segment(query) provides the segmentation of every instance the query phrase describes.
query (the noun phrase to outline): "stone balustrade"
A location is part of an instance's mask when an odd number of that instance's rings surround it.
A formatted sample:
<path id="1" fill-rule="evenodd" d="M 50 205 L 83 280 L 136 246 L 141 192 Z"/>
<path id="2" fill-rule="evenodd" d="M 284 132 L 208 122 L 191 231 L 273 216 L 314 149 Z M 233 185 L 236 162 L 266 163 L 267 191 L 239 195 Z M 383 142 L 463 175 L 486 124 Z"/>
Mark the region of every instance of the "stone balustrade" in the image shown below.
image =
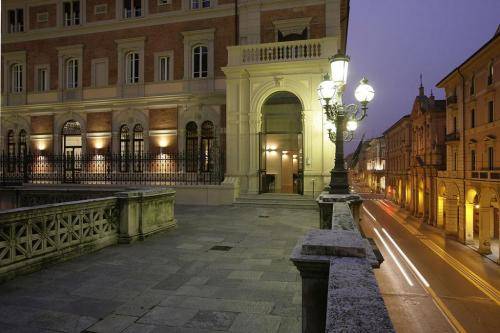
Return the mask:
<path id="1" fill-rule="evenodd" d="M 308 232 L 305 237 L 298 242 L 291 255 L 291 259 L 300 272 L 302 280 L 302 332 L 306 333 L 327 332 L 395 332 L 382 298 L 372 268 L 378 268 L 383 259 L 376 253 L 371 242 L 363 236 L 358 226 L 359 212 L 362 200 L 358 195 L 331 195 L 323 192 L 317 200 L 320 207 L 320 229 L 314 229 Z"/>
<path id="2" fill-rule="evenodd" d="M 81 254 L 88 253 L 119 242 L 126 243 L 141 239 L 153 233 L 176 226 L 173 208 L 175 191 L 157 188 L 156 190 L 144 190 L 118 193 L 114 196 L 109 197 L 19 208 L 0 211 L 0 281 L 8 279 L 20 274 L 37 270 L 51 262 L 62 261 Z"/>
<path id="3" fill-rule="evenodd" d="M 286 42 L 265 43 L 259 44 L 235 46 L 228 47 L 228 66 L 284 62 L 297 61 L 304 61 L 322 59 L 326 59 L 336 53 L 337 38 L 332 37 L 325 37 L 327 38 L 301 40 Z"/>

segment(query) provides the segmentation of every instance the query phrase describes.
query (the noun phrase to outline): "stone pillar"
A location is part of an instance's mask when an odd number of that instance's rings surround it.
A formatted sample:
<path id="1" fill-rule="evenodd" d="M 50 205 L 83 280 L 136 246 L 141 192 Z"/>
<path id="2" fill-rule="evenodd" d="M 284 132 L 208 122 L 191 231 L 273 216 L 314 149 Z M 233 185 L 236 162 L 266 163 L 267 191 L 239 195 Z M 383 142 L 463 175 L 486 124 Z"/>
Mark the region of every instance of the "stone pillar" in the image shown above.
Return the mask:
<path id="1" fill-rule="evenodd" d="M 119 224 L 119 243 L 131 243 L 138 239 L 143 239 L 149 235 L 176 226 L 176 222 L 174 218 L 174 201 L 175 191 L 166 189 L 157 189 L 153 190 L 145 190 L 122 192 L 117 193 L 116 196 L 119 200 L 120 219 Z"/>
<path id="2" fill-rule="evenodd" d="M 493 220 L 493 207 L 480 207 L 479 216 L 479 247 L 478 252 L 482 254 L 491 254 L 490 233 L 490 225 Z"/>
<path id="3" fill-rule="evenodd" d="M 299 271 L 302 279 L 302 332 L 305 333 L 325 332 L 330 261 L 332 256 L 347 257 L 358 257 L 362 258 L 366 257 L 366 244 L 359 234 L 352 231 L 345 231 L 323 230 L 313 229 L 299 242 L 292 252 L 291 259 Z"/>
<path id="4" fill-rule="evenodd" d="M 320 220 L 319 225 L 320 229 L 332 229 L 332 221 L 333 203 L 344 202 L 348 203 L 351 211 L 351 215 L 355 222 L 358 227 L 360 215 L 360 211 L 362 200 L 360 196 L 356 194 L 331 194 L 326 191 L 323 191 L 316 200 L 318 204 L 320 211 Z"/>
<path id="5" fill-rule="evenodd" d="M 465 243 L 468 244 L 473 244 L 474 242 L 473 238 L 474 212 L 474 204 L 472 203 L 466 203 L 465 206 L 465 217 L 464 221 L 465 225 Z"/>
<path id="6" fill-rule="evenodd" d="M 457 199 L 452 197 L 453 198 L 447 198 L 445 201 L 446 220 L 445 223 L 445 235 L 447 236 L 456 237 L 457 235 L 457 230 L 458 232 L 457 225 L 458 201 Z"/>

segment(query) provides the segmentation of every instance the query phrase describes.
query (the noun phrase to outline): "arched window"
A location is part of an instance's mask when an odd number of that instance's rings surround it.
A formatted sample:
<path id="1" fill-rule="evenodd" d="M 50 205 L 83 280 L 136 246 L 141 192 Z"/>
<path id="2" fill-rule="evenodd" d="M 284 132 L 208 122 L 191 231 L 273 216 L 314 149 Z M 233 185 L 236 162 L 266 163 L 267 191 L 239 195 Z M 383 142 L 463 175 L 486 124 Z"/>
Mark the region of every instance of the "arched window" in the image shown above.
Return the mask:
<path id="1" fill-rule="evenodd" d="M 140 59 L 139 57 L 139 53 L 135 52 L 131 52 L 126 55 L 126 82 L 127 84 L 131 84 L 138 83 L 139 81 L 139 63 Z"/>
<path id="2" fill-rule="evenodd" d="M 15 154 L 15 141 L 14 132 L 13 130 L 9 130 L 7 134 L 7 147 L 8 167 L 8 172 L 13 172 L 15 168 L 15 162 L 14 164 Z"/>
<path id="3" fill-rule="evenodd" d="M 18 153 L 21 158 L 25 156 L 27 152 L 27 143 L 26 132 L 24 129 L 19 132 L 18 151 Z"/>
<path id="4" fill-rule="evenodd" d="M 201 130 L 201 141 L 200 160 L 202 164 L 201 167 L 202 171 L 206 172 L 211 171 L 213 162 L 212 160 L 211 151 L 213 145 L 214 137 L 214 124 L 210 121 L 206 121 L 202 123 Z"/>
<path id="5" fill-rule="evenodd" d="M 79 63 L 78 59 L 74 58 L 72 58 L 66 61 L 66 88 L 71 89 L 77 88 L 79 84 Z"/>
<path id="6" fill-rule="evenodd" d="M 11 92 L 16 93 L 22 92 L 23 90 L 23 65 L 21 64 L 16 63 L 11 66 Z"/>
<path id="7" fill-rule="evenodd" d="M 142 172 L 142 163 L 141 163 L 143 152 L 144 154 L 144 144 L 143 129 L 142 125 L 138 124 L 136 124 L 133 129 L 133 144 L 134 172 Z"/>
<path id="8" fill-rule="evenodd" d="M 475 75 L 473 74 L 471 79 L 470 86 L 469 90 L 470 90 L 469 92 L 471 96 L 475 94 Z"/>
<path id="9" fill-rule="evenodd" d="M 127 125 L 122 125 L 120 129 L 120 171 L 123 172 L 128 172 L 129 168 L 128 159 L 129 155 L 130 133 L 129 129 Z"/>
<path id="10" fill-rule="evenodd" d="M 197 124 L 193 121 L 186 124 L 186 171 L 191 172 L 196 172 L 197 170 L 198 134 Z"/>
<path id="11" fill-rule="evenodd" d="M 193 78 L 200 78 L 207 77 L 208 75 L 208 48 L 205 46 L 201 45 L 193 48 Z"/>
<path id="12" fill-rule="evenodd" d="M 70 154 L 74 155 L 76 154 L 80 154 L 82 145 L 81 127 L 79 122 L 74 120 L 68 120 L 64 125 L 61 132 L 62 136 L 63 151 L 65 155 Z"/>

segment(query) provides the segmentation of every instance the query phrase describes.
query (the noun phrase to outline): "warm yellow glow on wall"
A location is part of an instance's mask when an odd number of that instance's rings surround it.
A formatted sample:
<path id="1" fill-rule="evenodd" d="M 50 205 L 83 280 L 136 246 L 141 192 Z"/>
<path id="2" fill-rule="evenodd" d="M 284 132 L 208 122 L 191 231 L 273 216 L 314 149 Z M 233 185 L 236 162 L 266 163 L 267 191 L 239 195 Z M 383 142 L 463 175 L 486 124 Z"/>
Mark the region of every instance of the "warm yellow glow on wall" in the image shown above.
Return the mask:
<path id="1" fill-rule="evenodd" d="M 104 147 L 104 143 L 102 139 L 96 139 L 94 143 L 94 148 L 97 149 L 102 149 Z"/>
<path id="2" fill-rule="evenodd" d="M 37 149 L 40 151 L 44 151 L 47 147 L 47 145 L 45 141 L 39 141 L 37 144 Z"/>
<path id="3" fill-rule="evenodd" d="M 167 138 L 163 137 L 161 138 L 160 138 L 158 142 L 158 146 L 161 148 L 164 148 L 168 146 L 168 142 Z"/>

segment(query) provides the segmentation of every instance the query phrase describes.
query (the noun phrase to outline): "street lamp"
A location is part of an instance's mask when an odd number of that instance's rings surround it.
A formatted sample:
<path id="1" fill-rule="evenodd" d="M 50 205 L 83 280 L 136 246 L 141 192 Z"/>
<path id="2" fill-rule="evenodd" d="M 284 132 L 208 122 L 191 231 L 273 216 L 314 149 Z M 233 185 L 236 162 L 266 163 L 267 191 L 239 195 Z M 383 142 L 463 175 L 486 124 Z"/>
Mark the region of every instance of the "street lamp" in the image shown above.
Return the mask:
<path id="1" fill-rule="evenodd" d="M 366 116 L 367 108 L 368 103 L 374 98 L 374 90 L 368 83 L 367 79 L 363 78 L 355 91 L 355 97 L 361 106 L 354 104 L 342 105 L 342 97 L 347 80 L 348 66 L 350 58 L 342 54 L 338 54 L 330 59 L 332 75 L 332 77 L 326 74 L 323 81 L 319 85 L 317 90 L 321 106 L 323 107 L 327 120 L 332 125 L 327 125 L 328 134 L 330 139 L 335 145 L 335 163 L 334 167 L 331 171 L 331 178 L 329 186 L 329 194 L 349 194 L 348 176 L 344 161 L 344 141 L 350 141 L 352 140 L 359 121 L 363 120 Z"/>

